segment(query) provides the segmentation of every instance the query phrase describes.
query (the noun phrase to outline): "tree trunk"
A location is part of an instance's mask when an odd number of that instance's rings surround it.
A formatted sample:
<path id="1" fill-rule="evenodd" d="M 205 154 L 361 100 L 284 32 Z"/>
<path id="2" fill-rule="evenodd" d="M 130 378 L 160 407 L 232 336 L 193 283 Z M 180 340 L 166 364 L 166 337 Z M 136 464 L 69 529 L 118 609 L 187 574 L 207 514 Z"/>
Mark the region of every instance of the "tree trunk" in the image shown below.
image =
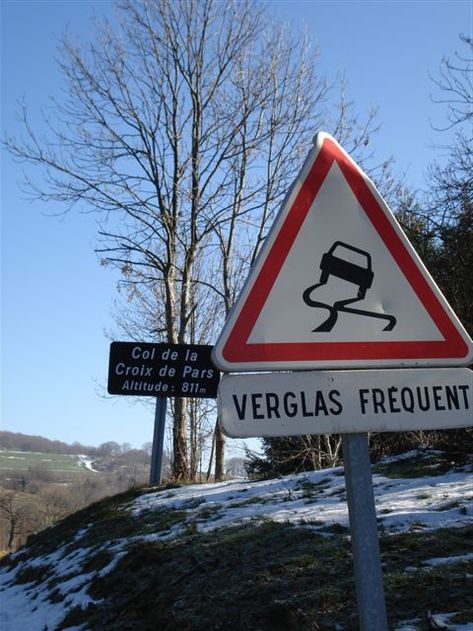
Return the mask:
<path id="1" fill-rule="evenodd" d="M 225 437 L 221 431 L 219 424 L 217 419 L 215 430 L 215 481 L 223 481 L 225 473 L 224 467 L 225 447 Z"/>
<path id="2" fill-rule="evenodd" d="M 176 398 L 175 407 L 173 433 L 173 479 L 176 481 L 184 481 L 189 479 L 187 456 L 187 443 L 186 428 L 185 399 L 181 398 Z"/>

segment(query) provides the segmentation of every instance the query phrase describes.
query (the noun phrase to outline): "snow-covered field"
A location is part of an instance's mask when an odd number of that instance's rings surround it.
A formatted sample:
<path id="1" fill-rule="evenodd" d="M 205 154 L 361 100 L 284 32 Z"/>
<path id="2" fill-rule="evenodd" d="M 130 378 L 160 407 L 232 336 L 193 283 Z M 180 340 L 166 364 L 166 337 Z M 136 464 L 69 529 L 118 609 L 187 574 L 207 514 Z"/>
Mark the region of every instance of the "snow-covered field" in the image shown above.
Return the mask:
<path id="1" fill-rule="evenodd" d="M 341 467 L 258 482 L 240 480 L 214 484 L 188 486 L 143 494 L 123 508 L 137 518 L 151 511 L 169 508 L 185 510 L 185 520 L 165 531 L 116 540 L 105 547 L 112 555 L 112 561 L 100 570 L 101 576 L 110 572 L 123 555 L 131 541 L 168 540 L 181 536 L 191 525 L 195 531 L 206 532 L 217 529 L 262 520 L 291 523 L 304 528 L 317 529 L 323 534 L 328 525 L 338 524 L 348 526 L 345 485 Z M 0 573 L 1 589 L 0 628 L 4 631 L 53 631 L 69 610 L 76 605 L 84 607 L 91 601 L 86 588 L 91 575 L 82 569 L 91 550 L 83 547 L 67 553 L 64 546 L 50 554 L 27 560 L 14 569 L 3 568 Z M 379 527 L 384 534 L 442 528 L 454 528 L 473 524 L 473 481 L 470 467 L 437 476 L 413 478 L 388 478 L 378 474 L 373 474 L 373 480 Z M 16 573 L 25 568 L 48 567 L 48 579 L 38 583 L 15 583 Z M 469 624 L 457 625 L 448 624 L 448 616 L 436 613 L 436 620 L 447 624 L 447 628 L 459 631 L 473 631 L 473 619 Z M 437 558 L 433 557 L 424 566 L 452 563 L 459 559 Z M 397 628 L 406 631 L 416 629 L 415 622 L 407 621 Z M 59 597 L 51 599 L 51 581 L 55 584 Z M 473 556 L 473 552 L 465 550 L 463 557 L 470 560 Z M 413 570 L 406 561 L 406 573 Z M 76 534 L 77 540 L 83 536 L 84 531 Z M 68 627 L 77 631 L 79 627 Z"/>

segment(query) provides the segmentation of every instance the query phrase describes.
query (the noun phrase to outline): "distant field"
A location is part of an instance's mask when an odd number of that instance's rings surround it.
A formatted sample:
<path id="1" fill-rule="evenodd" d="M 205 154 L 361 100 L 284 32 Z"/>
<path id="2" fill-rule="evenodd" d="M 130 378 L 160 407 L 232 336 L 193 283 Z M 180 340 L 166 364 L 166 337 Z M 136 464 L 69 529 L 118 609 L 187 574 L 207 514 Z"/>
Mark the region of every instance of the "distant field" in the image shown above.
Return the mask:
<path id="1" fill-rule="evenodd" d="M 29 452 L 25 452 L 10 450 L 0 450 L 0 471 L 27 471 L 31 469 L 38 469 L 48 470 L 54 473 L 82 473 L 88 471 L 85 465 L 77 456 L 60 454 Z"/>

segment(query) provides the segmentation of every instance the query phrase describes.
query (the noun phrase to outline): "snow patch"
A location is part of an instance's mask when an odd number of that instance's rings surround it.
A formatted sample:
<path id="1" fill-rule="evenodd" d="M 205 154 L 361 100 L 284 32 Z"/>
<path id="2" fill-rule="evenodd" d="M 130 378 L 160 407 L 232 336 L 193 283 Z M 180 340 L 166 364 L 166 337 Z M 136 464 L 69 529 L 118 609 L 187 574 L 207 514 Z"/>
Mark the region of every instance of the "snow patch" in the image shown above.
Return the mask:
<path id="1" fill-rule="evenodd" d="M 93 461 L 93 460 L 90 456 L 84 455 L 79 455 L 77 456 L 76 456 L 78 460 L 80 465 L 84 466 L 86 469 L 95 473 L 99 473 L 98 471 L 94 469 L 92 465 Z"/>

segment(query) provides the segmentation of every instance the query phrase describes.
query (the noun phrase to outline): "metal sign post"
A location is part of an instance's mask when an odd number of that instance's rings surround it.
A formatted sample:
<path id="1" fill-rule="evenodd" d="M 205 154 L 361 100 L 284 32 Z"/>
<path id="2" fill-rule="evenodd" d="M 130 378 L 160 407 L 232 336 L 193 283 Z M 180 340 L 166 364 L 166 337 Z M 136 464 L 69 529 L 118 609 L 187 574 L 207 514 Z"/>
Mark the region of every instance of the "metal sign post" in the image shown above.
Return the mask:
<path id="1" fill-rule="evenodd" d="M 377 526 L 367 433 L 342 434 L 343 455 L 350 525 L 360 627 L 360 631 L 384 631 L 388 629 Z"/>
<path id="2" fill-rule="evenodd" d="M 155 419 L 152 450 L 151 458 L 150 479 L 150 486 L 158 486 L 161 484 L 162 476 L 162 469 L 163 451 L 167 402 L 167 397 L 156 397 Z"/>

